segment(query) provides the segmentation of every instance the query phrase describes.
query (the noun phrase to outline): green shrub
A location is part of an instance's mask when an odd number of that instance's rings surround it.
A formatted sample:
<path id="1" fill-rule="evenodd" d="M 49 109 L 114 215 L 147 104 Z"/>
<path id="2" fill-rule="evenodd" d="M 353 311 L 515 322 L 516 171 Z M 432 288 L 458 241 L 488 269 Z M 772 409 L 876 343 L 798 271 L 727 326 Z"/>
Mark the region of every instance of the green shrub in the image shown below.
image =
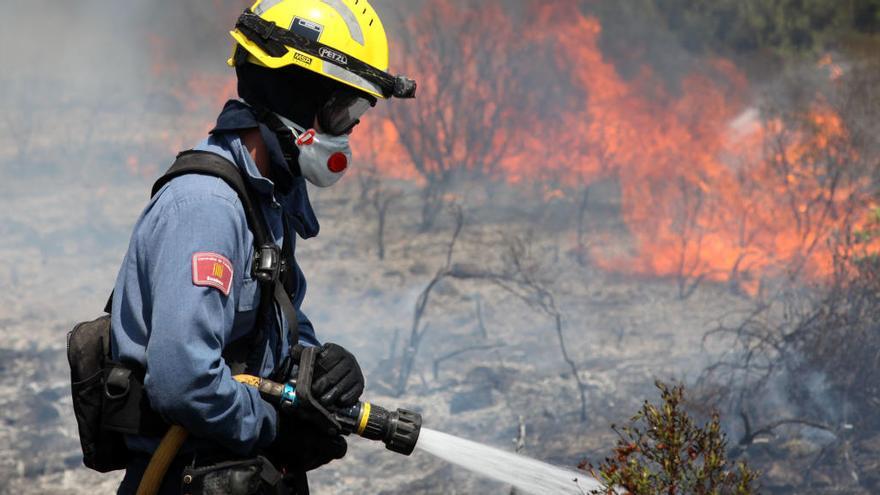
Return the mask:
<path id="1" fill-rule="evenodd" d="M 612 425 L 619 438 L 611 456 L 605 459 L 597 468 L 588 462 L 582 463 L 581 468 L 586 469 L 603 484 L 603 489 L 591 491 L 593 495 L 624 493 L 633 495 L 684 494 L 708 495 L 725 494 L 747 495 L 756 493 L 758 473 L 749 469 L 745 463 L 729 465 L 726 454 L 726 436 L 721 430 L 717 412 L 705 425 L 699 426 L 684 409 L 684 390 L 682 385 L 670 387 L 658 381 L 655 386 L 660 390 L 662 403 L 659 407 L 646 401 L 639 412 L 632 417 L 628 425 L 620 427 Z"/>

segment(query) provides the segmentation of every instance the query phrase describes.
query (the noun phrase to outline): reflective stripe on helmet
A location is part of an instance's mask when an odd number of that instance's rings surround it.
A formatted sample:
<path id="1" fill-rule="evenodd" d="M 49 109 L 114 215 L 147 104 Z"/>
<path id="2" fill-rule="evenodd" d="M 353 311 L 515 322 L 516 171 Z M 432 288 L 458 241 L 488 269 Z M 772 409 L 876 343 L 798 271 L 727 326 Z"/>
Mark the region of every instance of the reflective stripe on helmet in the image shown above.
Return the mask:
<path id="1" fill-rule="evenodd" d="M 382 88 L 363 78 L 330 62 L 325 60 L 323 64 L 322 72 L 326 75 L 337 78 L 354 85 L 365 89 L 369 89 L 376 93 L 382 94 L 383 92 Z"/>
<path id="2" fill-rule="evenodd" d="M 352 39 L 362 45 L 364 45 L 364 35 L 353 11 L 340 0 L 321 0 L 326 4 L 335 9 L 344 21 L 348 29 Z"/>
<path id="3" fill-rule="evenodd" d="M 264 0 L 253 8 L 253 12 L 258 15 L 260 15 L 276 5 L 282 2 L 284 0 Z"/>

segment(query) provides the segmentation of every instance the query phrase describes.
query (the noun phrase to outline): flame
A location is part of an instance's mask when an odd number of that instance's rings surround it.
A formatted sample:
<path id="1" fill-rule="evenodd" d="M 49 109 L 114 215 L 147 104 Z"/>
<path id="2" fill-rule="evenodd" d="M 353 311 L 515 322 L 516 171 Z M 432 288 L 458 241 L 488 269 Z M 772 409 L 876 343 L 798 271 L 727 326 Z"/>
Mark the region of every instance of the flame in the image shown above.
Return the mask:
<path id="1" fill-rule="evenodd" d="M 399 71 L 415 76 L 420 86 L 417 100 L 381 103 L 354 132 L 351 143 L 358 160 L 373 163 L 388 177 L 419 182 L 446 180 L 449 171 L 466 171 L 536 191 L 544 201 L 564 200 L 603 180 L 619 183 L 622 216 L 632 242 L 625 250 L 606 232 L 594 232 L 589 257 L 601 268 L 630 275 L 729 282 L 746 293 L 757 294 L 763 277 L 796 273 L 822 278 L 832 272 L 835 238 L 864 224 L 871 203 L 868 184 L 855 169 L 862 158 L 854 150 L 846 123 L 830 104 L 818 95 L 809 109 L 795 109 L 783 117 L 765 117 L 744 73 L 731 61 L 719 58 L 703 60 L 694 72 L 681 75 L 674 89 L 647 64 L 625 78 L 600 47 L 602 24 L 569 1 L 532 3 L 524 24 L 499 1 L 471 5 L 441 0 L 429 0 L 402 25 L 413 37 L 394 46 Z M 196 73 L 166 89 L 183 102 L 186 113 L 218 107 L 235 92 L 233 75 Z M 527 93 L 516 93 L 517 70 L 528 63 L 528 56 L 538 58 L 538 66 L 555 68 L 521 84 L 556 84 L 567 89 L 548 104 L 546 87 L 526 87 Z M 844 75 L 842 68 L 827 55 L 817 63 L 837 83 Z M 155 71 L 164 80 L 180 71 L 173 64 L 157 64 Z M 176 131 L 166 136 L 178 151 L 180 135 L 198 135 Z M 150 41 L 155 52 L 168 52 L 161 40 Z"/>
<path id="2" fill-rule="evenodd" d="M 351 136 L 352 155 L 359 161 L 372 164 L 381 164 L 383 174 L 391 179 L 408 180 L 423 184 L 424 180 L 405 157 L 406 153 L 403 149 L 397 128 L 390 118 L 383 117 L 373 120 L 368 116 L 365 123 L 359 124 Z"/>
<path id="3" fill-rule="evenodd" d="M 178 121 L 167 127 L 173 130 L 173 137 L 168 130 L 162 140 L 168 144 L 169 150 L 175 153 L 192 144 L 193 140 L 201 138 L 213 127 L 213 122 L 204 122 L 204 116 L 215 112 L 228 100 L 237 97 L 237 88 L 234 74 L 228 70 L 214 71 L 196 70 L 181 67 L 176 61 L 170 41 L 151 32 L 147 37 L 151 59 L 150 72 L 153 92 L 171 97 L 179 104 Z M 220 5 L 217 0 L 214 5 Z"/>
<path id="4" fill-rule="evenodd" d="M 759 291 L 762 276 L 796 270 L 811 276 L 826 276 L 832 271 L 833 251 L 828 246 L 847 221 L 858 226 L 860 212 L 867 211 L 866 182 L 847 176 L 849 164 L 860 160 L 849 144 L 848 132 L 840 116 L 821 98 L 792 122 L 761 119 L 761 112 L 750 106 L 753 98 L 746 76 L 728 59 L 707 60 L 702 70 L 682 77 L 679 90 L 673 93 L 647 65 L 626 80 L 598 46 L 603 26 L 568 2 L 546 2 L 533 7 L 526 42 L 551 48 L 556 63 L 583 95 L 568 100 L 558 115 L 522 115 L 520 121 L 539 120 L 527 129 L 512 121 L 497 141 L 517 144 L 506 149 L 498 163 L 501 175 L 514 185 L 546 180 L 576 190 L 610 177 L 620 183 L 623 218 L 636 245 L 632 252 L 622 252 L 613 245 L 593 248 L 592 257 L 604 269 L 638 275 L 731 281 L 748 294 Z M 431 72 L 444 65 L 426 50 L 434 45 L 429 33 L 416 39 L 418 63 L 405 67 L 420 79 L 420 98 L 443 97 L 437 82 L 448 74 Z M 381 120 L 388 141 L 377 155 L 383 170 L 395 176 L 417 167 L 394 142 L 388 119 Z M 504 49 L 515 50 L 517 35 L 493 3 L 471 12 L 510 40 Z M 466 104 L 477 113 L 499 103 L 491 84 L 473 84 Z M 400 127 L 397 134 L 434 132 L 437 144 L 451 141 L 445 127 L 433 126 L 432 115 L 422 115 L 415 121 L 428 123 L 424 128 Z M 427 14 L 442 18 L 440 25 L 452 26 L 465 15 L 449 2 L 434 2 L 436 9 Z M 473 150 L 457 141 L 440 153 L 443 161 L 474 167 L 463 158 Z M 465 54 L 479 37 L 464 35 L 458 39 Z M 443 121 L 452 109 L 435 106 L 433 119 Z M 842 74 L 829 58 L 823 62 L 835 80 Z M 562 189 L 547 187 L 544 200 L 558 199 Z M 417 154 L 436 150 L 418 149 Z"/>
<path id="5" fill-rule="evenodd" d="M 849 137 L 841 118 L 821 99 L 802 117 L 810 129 L 790 128 L 778 118 L 765 123 L 753 118 L 738 121 L 748 103 L 748 81 L 729 60 L 709 61 L 715 77 L 694 73 L 683 78 L 680 95 L 666 93 L 660 80 L 646 67 L 631 81 L 623 80 L 597 47 L 601 27 L 597 20 L 556 5 L 542 10 L 555 23 L 556 29 L 544 31 L 574 69 L 574 76 L 589 97 L 586 106 L 572 111 L 563 127 L 573 128 L 585 154 L 576 177 L 587 180 L 613 171 L 621 185 L 623 216 L 637 242 L 636 256 L 619 256 L 605 252 L 594 253 L 599 266 L 618 271 L 656 276 L 697 277 L 719 281 L 735 280 L 744 291 L 754 294 L 760 286 L 758 276 L 795 263 L 810 275 L 830 275 L 833 253 L 827 245 L 843 220 L 840 216 L 867 203 L 863 182 L 835 182 L 858 157 L 849 145 Z"/>

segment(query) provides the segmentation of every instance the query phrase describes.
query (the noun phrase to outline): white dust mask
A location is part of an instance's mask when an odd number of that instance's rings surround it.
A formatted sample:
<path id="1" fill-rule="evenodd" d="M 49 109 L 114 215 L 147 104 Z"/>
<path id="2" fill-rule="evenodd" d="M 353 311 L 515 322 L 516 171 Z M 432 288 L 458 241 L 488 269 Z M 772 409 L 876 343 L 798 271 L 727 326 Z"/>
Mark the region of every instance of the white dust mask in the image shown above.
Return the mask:
<path id="1" fill-rule="evenodd" d="M 290 129 L 295 137 L 295 143 L 299 150 L 298 162 L 302 176 L 312 184 L 319 187 L 328 187 L 336 183 L 344 174 L 352 158 L 348 135 L 335 136 L 327 134 L 319 133 L 313 129 L 305 130 L 285 117 L 278 115 L 279 119 Z"/>

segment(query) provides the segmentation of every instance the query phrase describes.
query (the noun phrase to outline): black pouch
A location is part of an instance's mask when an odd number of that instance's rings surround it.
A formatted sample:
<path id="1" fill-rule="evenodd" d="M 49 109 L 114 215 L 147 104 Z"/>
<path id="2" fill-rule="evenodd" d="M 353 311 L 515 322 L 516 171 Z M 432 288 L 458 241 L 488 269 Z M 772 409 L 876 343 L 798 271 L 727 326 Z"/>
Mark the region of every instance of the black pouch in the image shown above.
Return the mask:
<path id="1" fill-rule="evenodd" d="M 282 476 L 265 457 L 259 456 L 253 459 L 228 461 L 201 467 L 187 466 L 183 472 L 181 491 L 183 495 L 251 495 L 262 493 L 267 489 L 272 490 L 281 480 Z"/>
<path id="2" fill-rule="evenodd" d="M 124 434 L 155 436 L 162 436 L 167 432 L 169 425 L 156 412 L 151 409 L 148 398 L 144 390 L 144 375 L 123 364 L 107 360 L 104 367 L 103 399 L 101 427 L 107 430 Z"/>
<path id="3" fill-rule="evenodd" d="M 86 466 L 100 472 L 106 472 L 125 468 L 129 455 L 122 434 L 102 428 L 105 385 L 105 372 L 104 368 L 109 351 L 110 327 L 110 315 L 104 315 L 92 321 L 80 323 L 67 335 L 67 352 L 71 375 L 72 400 L 83 454 L 83 461 Z"/>

